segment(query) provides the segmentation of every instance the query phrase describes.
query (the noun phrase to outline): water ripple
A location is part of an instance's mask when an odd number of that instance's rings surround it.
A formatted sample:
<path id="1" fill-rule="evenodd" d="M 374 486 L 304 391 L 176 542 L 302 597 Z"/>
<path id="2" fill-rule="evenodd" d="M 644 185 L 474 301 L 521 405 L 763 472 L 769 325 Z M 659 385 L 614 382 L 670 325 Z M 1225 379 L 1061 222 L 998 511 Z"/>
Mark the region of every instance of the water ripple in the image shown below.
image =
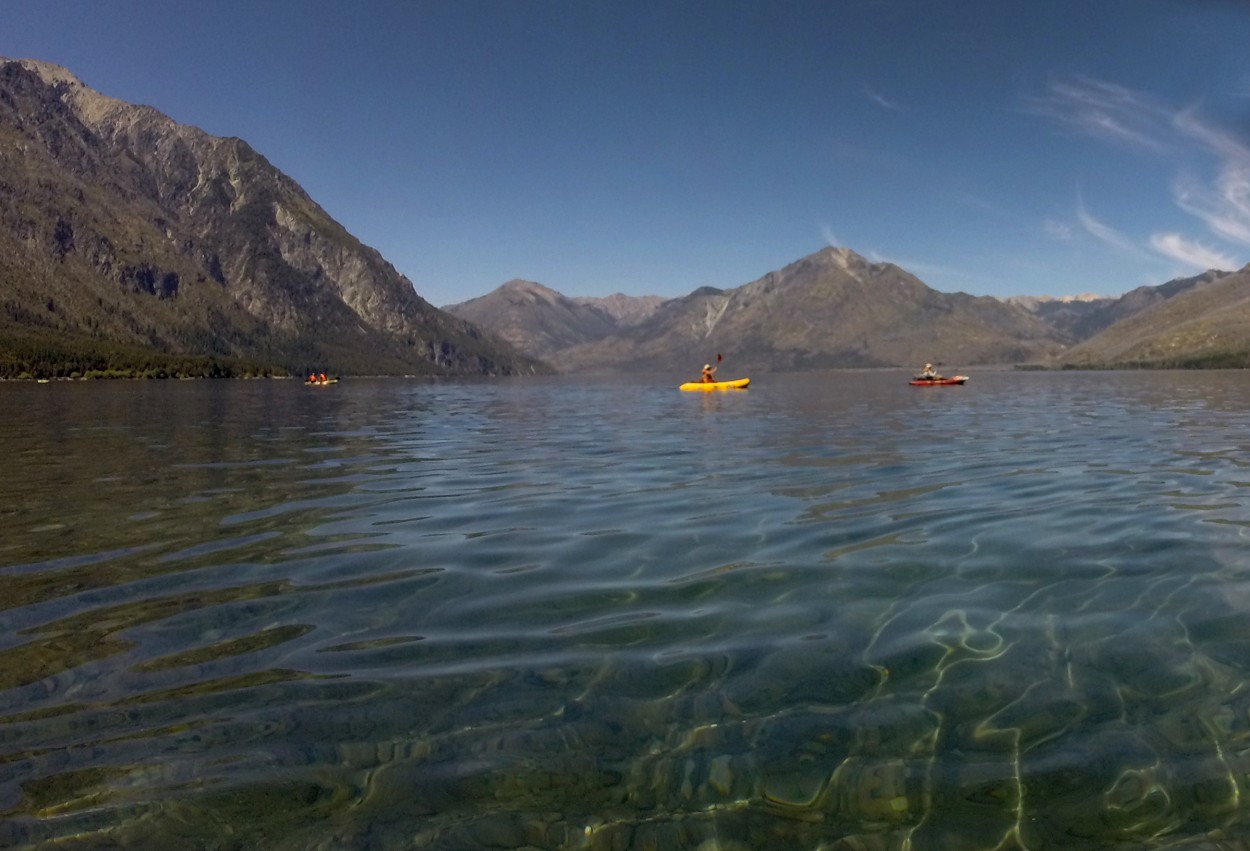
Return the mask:
<path id="1" fill-rule="evenodd" d="M 917 392 L 888 371 L 758 377 L 744 394 L 676 394 L 669 381 L 348 382 L 312 395 L 293 382 L 6 386 L 9 505 L 0 510 L 0 835 L 4 847 L 370 848 L 1017 849 L 1198 848 L 1250 841 L 1250 690 L 1250 576 L 1245 569 L 1250 395 L 1241 374 L 984 373 L 951 392 Z"/>

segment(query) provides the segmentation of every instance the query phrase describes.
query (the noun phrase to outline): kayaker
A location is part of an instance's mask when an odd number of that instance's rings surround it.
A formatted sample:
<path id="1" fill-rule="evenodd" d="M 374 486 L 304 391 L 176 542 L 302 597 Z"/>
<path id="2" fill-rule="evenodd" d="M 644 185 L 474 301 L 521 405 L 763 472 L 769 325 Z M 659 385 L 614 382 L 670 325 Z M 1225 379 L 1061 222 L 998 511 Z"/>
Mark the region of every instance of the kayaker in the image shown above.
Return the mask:
<path id="1" fill-rule="evenodd" d="M 701 380 L 704 383 L 711 383 L 715 382 L 714 376 L 717 368 L 709 366 L 711 364 L 706 364 L 703 366 Z"/>
<path id="2" fill-rule="evenodd" d="M 920 374 L 916 377 L 923 379 L 935 379 L 939 377 L 936 371 L 931 363 L 926 363 Z"/>
<path id="3" fill-rule="evenodd" d="M 327 375 L 324 373 L 320 373 L 320 383 L 325 384 L 323 383 L 327 383 Z"/>

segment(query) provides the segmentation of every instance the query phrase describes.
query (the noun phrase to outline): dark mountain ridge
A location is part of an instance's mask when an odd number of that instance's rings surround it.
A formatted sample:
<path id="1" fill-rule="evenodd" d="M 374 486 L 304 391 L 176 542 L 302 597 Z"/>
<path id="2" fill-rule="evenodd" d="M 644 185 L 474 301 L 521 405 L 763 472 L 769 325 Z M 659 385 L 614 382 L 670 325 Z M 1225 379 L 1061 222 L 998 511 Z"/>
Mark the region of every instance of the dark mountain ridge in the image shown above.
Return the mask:
<path id="1" fill-rule="evenodd" d="M 216 137 L 174 121 L 151 107 L 133 105 L 96 93 L 63 68 L 30 60 L 0 60 L 0 376 L 29 365 L 36 352 L 58 349 L 63 359 L 105 364 L 191 357 L 299 371 L 312 368 L 350 373 L 446 375 L 545 371 L 545 367 L 469 323 L 434 309 L 377 251 L 361 244 L 292 181 L 240 139 Z"/>

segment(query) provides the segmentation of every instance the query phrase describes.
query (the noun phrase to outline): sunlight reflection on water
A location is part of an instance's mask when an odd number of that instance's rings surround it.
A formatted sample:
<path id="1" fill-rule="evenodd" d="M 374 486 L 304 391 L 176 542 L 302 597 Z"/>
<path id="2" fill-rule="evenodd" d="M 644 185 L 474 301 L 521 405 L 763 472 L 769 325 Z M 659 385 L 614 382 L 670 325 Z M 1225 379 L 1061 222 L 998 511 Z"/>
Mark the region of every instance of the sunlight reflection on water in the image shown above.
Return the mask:
<path id="1" fill-rule="evenodd" d="M 31 848 L 44 843 L 290 848 L 1100 848 L 1250 838 L 1242 792 L 1250 781 L 1250 603 L 1244 547 L 1250 526 L 1250 385 L 1240 372 L 1121 374 L 984 372 L 961 388 L 911 388 L 894 372 L 755 377 L 748 392 L 681 395 L 667 383 L 544 380 L 443 384 L 384 380 L 347 382 L 313 393 L 293 382 L 3 385 L 7 504 L 0 510 L 0 845 Z"/>

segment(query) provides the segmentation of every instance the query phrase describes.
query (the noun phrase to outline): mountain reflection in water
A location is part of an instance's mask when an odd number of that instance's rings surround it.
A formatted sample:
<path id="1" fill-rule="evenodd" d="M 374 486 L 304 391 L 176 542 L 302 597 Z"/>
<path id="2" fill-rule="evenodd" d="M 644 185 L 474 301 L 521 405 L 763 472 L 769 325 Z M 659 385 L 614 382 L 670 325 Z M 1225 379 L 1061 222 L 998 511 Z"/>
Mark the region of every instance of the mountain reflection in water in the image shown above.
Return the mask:
<path id="1" fill-rule="evenodd" d="M 0 846 L 327 849 L 992 849 L 1223 848 L 1250 841 L 1250 588 L 1249 584 L 1250 386 L 1242 373 L 974 373 L 966 387 L 911 389 L 903 372 L 856 371 L 755 377 L 748 392 L 682 395 L 671 381 L 538 379 L 456 384 L 360 379 L 313 392 L 293 381 L 0 385 L 6 469 L 0 520 Z"/>

